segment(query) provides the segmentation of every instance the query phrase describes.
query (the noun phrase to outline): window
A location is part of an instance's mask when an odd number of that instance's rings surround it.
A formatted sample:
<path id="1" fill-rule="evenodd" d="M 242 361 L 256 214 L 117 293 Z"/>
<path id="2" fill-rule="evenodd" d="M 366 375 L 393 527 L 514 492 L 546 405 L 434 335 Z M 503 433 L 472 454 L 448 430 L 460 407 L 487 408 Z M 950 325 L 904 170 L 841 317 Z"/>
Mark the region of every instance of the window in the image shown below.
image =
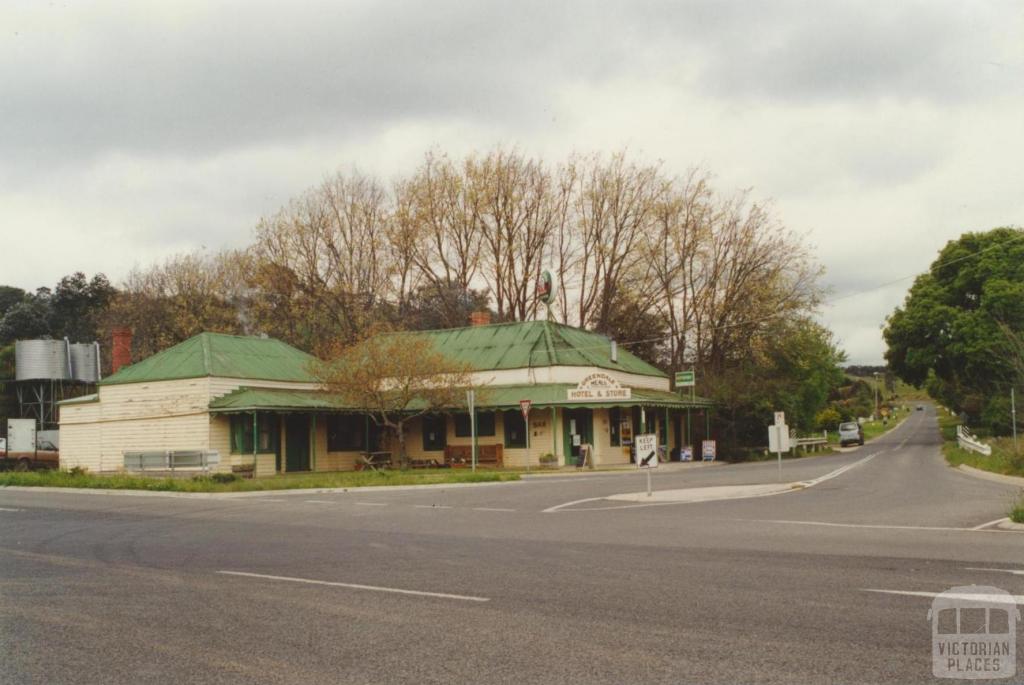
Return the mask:
<path id="1" fill-rule="evenodd" d="M 367 417 L 359 415 L 335 415 L 328 418 L 327 429 L 327 452 L 356 451 L 366 450 Z"/>
<path id="2" fill-rule="evenodd" d="M 492 412 L 477 412 L 477 436 L 489 437 L 495 435 L 495 414 Z M 455 437 L 471 437 L 470 417 L 468 413 L 454 415 L 455 429 Z"/>
<path id="3" fill-rule="evenodd" d="M 439 451 L 443 450 L 446 444 L 446 417 L 443 415 L 435 415 L 433 416 L 424 416 L 422 422 L 422 429 L 423 451 Z"/>
<path id="4" fill-rule="evenodd" d="M 613 407 L 608 410 L 608 417 L 610 433 L 610 446 L 620 446 L 620 425 L 621 419 L 619 407 Z"/>
<path id="5" fill-rule="evenodd" d="M 525 448 L 527 445 L 526 424 L 521 412 L 514 410 L 504 412 L 504 446 L 507 448 Z"/>
<path id="6" fill-rule="evenodd" d="M 253 454 L 253 415 L 249 414 L 231 415 L 230 422 L 230 445 L 231 453 Z M 278 417 L 271 413 L 259 413 L 256 418 L 257 444 L 259 453 L 274 453 L 278 452 L 280 435 Z"/>

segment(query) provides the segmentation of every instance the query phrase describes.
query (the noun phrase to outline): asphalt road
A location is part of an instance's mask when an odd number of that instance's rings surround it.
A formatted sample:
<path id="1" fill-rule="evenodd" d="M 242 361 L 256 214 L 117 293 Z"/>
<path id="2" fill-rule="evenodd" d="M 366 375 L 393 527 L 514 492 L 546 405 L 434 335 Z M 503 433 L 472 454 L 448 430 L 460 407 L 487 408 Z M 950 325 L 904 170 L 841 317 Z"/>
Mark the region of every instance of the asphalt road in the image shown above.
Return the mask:
<path id="1" fill-rule="evenodd" d="M 518 483 L 411 490 L 362 490 L 342 494 L 274 493 L 235 498 L 142 497 L 0 490 L 0 683 L 490 683 L 929 682 L 931 675 L 930 597 L 871 591 L 935 593 L 970 583 L 993 585 L 1024 596 L 1024 534 L 979 527 L 1005 516 L 1015 488 L 967 476 L 944 465 L 932 410 L 915 413 L 889 435 L 849 453 L 784 462 L 785 481 L 809 481 L 850 468 L 811 487 L 776 496 L 701 503 L 642 506 L 599 498 L 644 489 L 641 474 L 549 476 Z M 656 490 L 776 482 L 776 464 L 772 463 L 663 470 L 653 474 Z"/>

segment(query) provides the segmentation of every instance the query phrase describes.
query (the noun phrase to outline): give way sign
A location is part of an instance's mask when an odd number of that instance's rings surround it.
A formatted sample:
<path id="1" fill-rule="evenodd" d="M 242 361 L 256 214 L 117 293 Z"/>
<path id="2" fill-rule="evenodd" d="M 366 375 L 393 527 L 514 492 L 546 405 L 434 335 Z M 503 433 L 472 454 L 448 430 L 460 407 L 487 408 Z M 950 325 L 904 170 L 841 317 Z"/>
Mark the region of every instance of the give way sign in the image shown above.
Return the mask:
<path id="1" fill-rule="evenodd" d="M 524 399 L 519 402 L 522 414 L 525 420 L 527 420 L 532 404 L 532 400 Z"/>

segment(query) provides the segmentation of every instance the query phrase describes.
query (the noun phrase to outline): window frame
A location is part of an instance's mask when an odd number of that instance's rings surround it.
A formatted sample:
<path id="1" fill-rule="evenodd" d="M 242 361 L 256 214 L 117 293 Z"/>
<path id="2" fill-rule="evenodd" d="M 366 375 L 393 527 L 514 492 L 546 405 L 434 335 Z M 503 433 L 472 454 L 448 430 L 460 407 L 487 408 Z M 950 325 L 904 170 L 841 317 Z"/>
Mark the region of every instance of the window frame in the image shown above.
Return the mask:
<path id="1" fill-rule="evenodd" d="M 424 415 L 421 420 L 421 429 L 422 447 L 424 452 L 434 452 L 443 451 L 447 445 L 447 423 L 445 414 L 435 414 L 433 415 Z M 435 433 L 438 437 L 434 440 L 429 439 L 429 432 Z M 429 429 L 433 427 L 433 432 Z"/>
<path id="2" fill-rule="evenodd" d="M 506 410 L 503 416 L 503 433 L 504 447 L 507 449 L 525 449 L 528 443 L 527 434 L 528 427 L 521 411 L 513 410 Z M 513 422 L 518 422 L 522 427 L 522 437 L 521 444 L 518 440 L 514 444 L 510 438 L 510 417 Z"/>
<path id="3" fill-rule="evenodd" d="M 477 411 L 477 427 L 476 437 L 494 437 L 496 433 L 496 421 L 495 412 L 491 411 Z M 454 433 L 455 437 L 463 438 L 472 437 L 471 425 L 469 421 L 469 414 L 466 412 L 453 414 L 454 424 Z"/>

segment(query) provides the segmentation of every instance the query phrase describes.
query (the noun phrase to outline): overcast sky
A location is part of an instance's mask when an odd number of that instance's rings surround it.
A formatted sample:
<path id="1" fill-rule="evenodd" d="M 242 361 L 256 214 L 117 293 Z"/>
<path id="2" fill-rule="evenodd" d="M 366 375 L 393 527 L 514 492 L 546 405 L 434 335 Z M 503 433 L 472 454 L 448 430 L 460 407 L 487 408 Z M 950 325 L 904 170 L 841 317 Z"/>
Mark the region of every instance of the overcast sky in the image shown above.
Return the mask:
<path id="1" fill-rule="evenodd" d="M 678 174 L 698 164 L 713 172 L 722 191 L 751 187 L 756 198 L 772 198 L 782 220 L 813 244 L 836 302 L 821 312 L 854 363 L 880 363 L 884 347 L 879 328 L 911 282 L 880 285 L 925 269 L 945 242 L 965 231 L 1024 224 L 1024 4 L 1014 1 L 835 2 L 685 1 L 661 2 L 430 2 L 162 3 L 4 1 L 0 11 L 0 282 L 34 290 L 76 270 L 107 273 L 116 283 L 130 268 L 182 250 L 245 245 L 257 220 L 337 168 L 356 168 L 389 179 L 411 170 L 432 147 L 457 155 L 505 144 L 554 161 L 577 151 L 629 150 Z"/>

